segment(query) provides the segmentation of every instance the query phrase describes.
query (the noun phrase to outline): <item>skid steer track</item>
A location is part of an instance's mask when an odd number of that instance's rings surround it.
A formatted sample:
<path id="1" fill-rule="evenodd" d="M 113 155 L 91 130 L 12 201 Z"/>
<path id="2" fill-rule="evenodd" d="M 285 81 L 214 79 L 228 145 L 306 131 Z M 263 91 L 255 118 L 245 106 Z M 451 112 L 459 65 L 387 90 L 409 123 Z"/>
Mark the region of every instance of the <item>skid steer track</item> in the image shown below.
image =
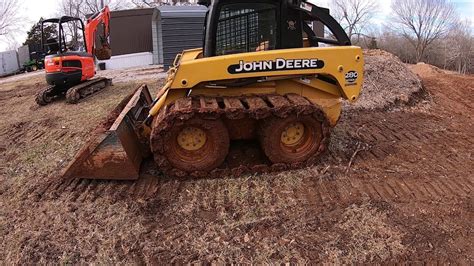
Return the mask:
<path id="1" fill-rule="evenodd" d="M 228 175 L 238 176 L 242 174 L 280 171 L 299 168 L 315 164 L 322 152 L 326 150 L 330 135 L 330 128 L 329 123 L 321 108 L 311 102 L 304 97 L 294 94 L 285 95 L 268 95 L 237 97 L 219 97 L 193 96 L 180 99 L 162 109 L 154 121 L 151 136 L 151 147 L 154 157 L 159 169 L 169 176 L 218 177 Z M 224 153 L 228 153 L 223 164 L 217 168 L 209 171 L 193 171 L 187 172 L 173 167 L 167 157 L 166 146 L 170 144 L 166 140 L 173 128 L 184 124 L 191 119 L 198 119 L 204 122 L 203 127 L 212 127 L 212 121 L 220 120 L 224 121 L 231 139 L 230 149 L 220 151 Z M 264 124 L 268 121 L 284 119 L 290 116 L 311 116 L 321 123 L 321 129 L 322 137 L 316 152 L 310 158 L 300 162 L 292 163 L 272 163 L 264 154 L 272 151 L 263 151 L 255 140 L 262 142 L 264 137 L 259 129 L 259 125 Z M 234 135 L 254 136 L 254 142 L 249 145 L 239 141 L 239 136 Z M 252 131 L 251 126 L 247 127 L 246 124 L 258 125 Z"/>

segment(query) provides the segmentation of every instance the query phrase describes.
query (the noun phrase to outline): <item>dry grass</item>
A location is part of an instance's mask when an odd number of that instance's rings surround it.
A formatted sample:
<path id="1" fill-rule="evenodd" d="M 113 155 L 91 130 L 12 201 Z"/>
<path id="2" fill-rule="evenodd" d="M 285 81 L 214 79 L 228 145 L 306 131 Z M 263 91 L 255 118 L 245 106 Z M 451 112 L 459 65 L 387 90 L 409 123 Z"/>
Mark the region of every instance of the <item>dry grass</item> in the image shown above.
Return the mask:
<path id="1" fill-rule="evenodd" d="M 366 203 L 361 205 L 353 205 L 349 207 L 344 211 L 342 219 L 334 226 L 340 230 L 338 235 L 332 237 L 324 249 L 325 254 L 328 254 L 328 258 L 331 263 L 340 264 L 361 263 L 375 261 L 385 261 L 403 254 L 407 251 L 407 247 L 402 244 L 403 233 L 396 228 L 389 224 L 387 212 L 378 210 L 369 204 Z"/>
<path id="2" fill-rule="evenodd" d="M 45 84 L 38 77 L 31 81 L 16 81 L 2 85 L 0 113 L 3 117 L 0 123 L 0 145 L 8 148 L 0 158 L 2 162 L 4 175 L 12 177 L 7 181 L 20 185 L 26 178 L 48 176 L 65 166 L 87 139 L 89 132 L 127 95 L 143 82 L 142 81 L 119 83 L 105 89 L 96 95 L 76 105 L 68 105 L 62 100 L 44 107 L 38 107 L 34 101 L 34 93 Z M 34 86 L 28 86 L 28 82 L 35 84 Z M 147 81 L 152 84 L 157 81 Z M 156 89 L 155 85 L 150 89 Z"/>

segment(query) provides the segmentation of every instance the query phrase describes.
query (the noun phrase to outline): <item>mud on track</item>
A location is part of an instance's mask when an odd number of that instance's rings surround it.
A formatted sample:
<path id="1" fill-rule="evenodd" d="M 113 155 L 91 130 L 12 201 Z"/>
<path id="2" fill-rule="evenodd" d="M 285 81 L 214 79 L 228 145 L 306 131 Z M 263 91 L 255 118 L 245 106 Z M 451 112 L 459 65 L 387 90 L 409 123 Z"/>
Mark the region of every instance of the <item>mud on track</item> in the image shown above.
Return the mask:
<path id="1" fill-rule="evenodd" d="M 387 262 L 410 261 L 439 263 L 450 262 L 472 263 L 474 254 L 471 223 L 473 186 L 472 151 L 474 135 L 472 113 L 473 76 L 440 75 L 424 77 L 425 86 L 430 94 L 431 103 L 393 110 L 355 111 L 345 114 L 333 133 L 329 151 L 318 166 L 275 174 L 245 176 L 238 178 L 175 179 L 162 176 L 152 162 L 147 162 L 140 179 L 135 182 L 73 179 L 61 180 L 54 178 L 32 180 L 14 189 L 2 188 L 2 212 L 0 216 L 1 256 L 7 262 L 97 262 L 101 263 L 166 261 L 175 262 L 217 261 L 228 262 Z"/>

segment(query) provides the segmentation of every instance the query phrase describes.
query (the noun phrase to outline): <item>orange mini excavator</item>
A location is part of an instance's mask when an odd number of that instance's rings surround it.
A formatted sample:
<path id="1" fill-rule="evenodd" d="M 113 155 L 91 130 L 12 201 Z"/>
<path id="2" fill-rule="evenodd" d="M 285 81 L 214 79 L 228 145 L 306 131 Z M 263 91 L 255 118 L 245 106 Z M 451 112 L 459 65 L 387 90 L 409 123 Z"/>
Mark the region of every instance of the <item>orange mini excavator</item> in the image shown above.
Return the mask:
<path id="1" fill-rule="evenodd" d="M 39 91 L 36 96 L 36 102 L 40 105 L 46 105 L 56 99 L 65 96 L 67 103 L 76 103 L 81 99 L 86 97 L 102 89 L 111 84 L 111 80 L 103 77 L 94 78 L 96 73 L 95 68 L 95 57 L 100 60 L 106 60 L 111 58 L 111 50 L 109 42 L 110 25 L 110 12 L 107 6 L 104 9 L 88 18 L 86 26 L 80 18 L 66 16 L 44 20 L 41 22 L 42 39 L 42 47 L 46 54 L 45 63 L 46 79 L 48 86 Z M 45 40 L 44 25 L 50 23 L 57 25 L 57 35 Z"/>

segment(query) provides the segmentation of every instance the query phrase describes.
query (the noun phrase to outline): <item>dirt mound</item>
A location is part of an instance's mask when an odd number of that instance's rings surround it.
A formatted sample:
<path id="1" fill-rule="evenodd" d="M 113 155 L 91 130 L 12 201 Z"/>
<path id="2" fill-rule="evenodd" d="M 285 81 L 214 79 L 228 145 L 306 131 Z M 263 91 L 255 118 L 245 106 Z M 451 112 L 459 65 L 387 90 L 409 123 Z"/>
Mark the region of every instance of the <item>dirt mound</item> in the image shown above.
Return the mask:
<path id="1" fill-rule="evenodd" d="M 444 71 L 435 66 L 421 62 L 414 65 L 409 65 L 408 68 L 413 72 L 420 76 L 425 77 L 433 76 L 438 75 Z"/>
<path id="2" fill-rule="evenodd" d="M 365 62 L 364 81 L 362 92 L 360 97 L 356 103 L 347 107 L 350 109 L 386 109 L 394 106 L 405 105 L 413 102 L 423 91 L 422 83 L 418 76 L 415 74 L 403 63 L 395 56 L 387 52 L 380 50 L 365 50 L 364 53 Z"/>

